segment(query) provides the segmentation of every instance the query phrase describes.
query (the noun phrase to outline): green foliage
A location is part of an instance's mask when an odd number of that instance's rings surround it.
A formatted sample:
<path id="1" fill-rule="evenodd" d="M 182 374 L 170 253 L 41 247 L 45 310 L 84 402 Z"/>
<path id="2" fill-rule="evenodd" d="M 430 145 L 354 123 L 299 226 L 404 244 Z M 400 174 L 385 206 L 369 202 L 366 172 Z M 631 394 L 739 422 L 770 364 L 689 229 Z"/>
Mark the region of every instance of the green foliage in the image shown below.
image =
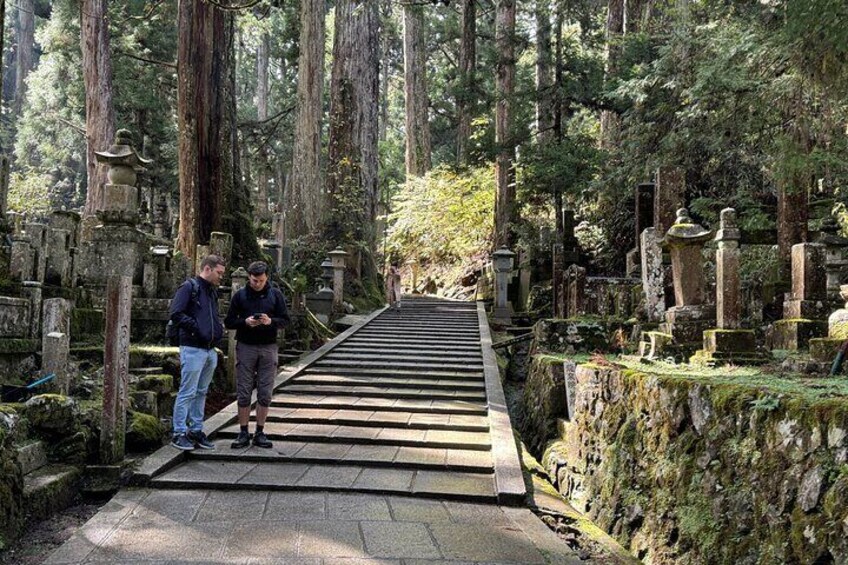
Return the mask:
<path id="1" fill-rule="evenodd" d="M 29 216 L 40 216 L 49 213 L 56 202 L 51 202 L 49 186 L 51 178 L 47 175 L 34 173 L 24 174 L 15 172 L 10 175 L 10 185 L 8 199 L 8 206 L 11 211 L 25 213 Z"/>
<path id="2" fill-rule="evenodd" d="M 495 186 L 493 168 L 489 166 L 472 169 L 461 173 L 444 168 L 435 169 L 424 177 L 408 179 L 394 200 L 394 210 L 390 217 L 392 224 L 389 230 L 388 245 L 390 252 L 404 258 L 415 258 L 423 262 L 456 263 L 490 247 L 490 240 L 493 224 Z"/>

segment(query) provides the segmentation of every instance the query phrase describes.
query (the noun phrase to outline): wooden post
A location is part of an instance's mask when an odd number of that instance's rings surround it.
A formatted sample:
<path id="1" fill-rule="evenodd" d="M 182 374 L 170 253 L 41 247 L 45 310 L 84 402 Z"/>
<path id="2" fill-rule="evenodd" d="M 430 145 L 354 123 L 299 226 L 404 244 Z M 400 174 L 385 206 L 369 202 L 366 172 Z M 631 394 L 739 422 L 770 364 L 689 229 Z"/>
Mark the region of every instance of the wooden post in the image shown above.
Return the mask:
<path id="1" fill-rule="evenodd" d="M 126 415 L 128 404 L 128 374 L 131 318 L 132 278 L 122 274 L 108 277 L 106 293 L 106 323 L 105 334 L 103 404 L 100 445 L 100 463 L 108 465 L 117 463 L 124 459 Z"/>

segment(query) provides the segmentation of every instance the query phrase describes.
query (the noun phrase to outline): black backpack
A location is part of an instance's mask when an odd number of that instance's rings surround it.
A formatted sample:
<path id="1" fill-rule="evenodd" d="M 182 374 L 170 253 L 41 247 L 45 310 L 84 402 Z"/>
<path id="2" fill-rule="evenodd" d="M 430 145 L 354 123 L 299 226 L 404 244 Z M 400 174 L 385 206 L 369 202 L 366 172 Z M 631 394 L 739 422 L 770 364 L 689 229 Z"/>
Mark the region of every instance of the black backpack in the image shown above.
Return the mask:
<path id="1" fill-rule="evenodd" d="M 171 346 L 179 346 L 180 342 L 179 341 L 180 333 L 178 325 L 174 323 L 174 321 L 169 319 L 166 325 L 165 332 L 165 336 Z M 195 278 L 191 278 L 187 281 L 191 283 L 191 293 L 190 304 L 196 303 L 198 299 L 199 289 L 199 284 Z"/>

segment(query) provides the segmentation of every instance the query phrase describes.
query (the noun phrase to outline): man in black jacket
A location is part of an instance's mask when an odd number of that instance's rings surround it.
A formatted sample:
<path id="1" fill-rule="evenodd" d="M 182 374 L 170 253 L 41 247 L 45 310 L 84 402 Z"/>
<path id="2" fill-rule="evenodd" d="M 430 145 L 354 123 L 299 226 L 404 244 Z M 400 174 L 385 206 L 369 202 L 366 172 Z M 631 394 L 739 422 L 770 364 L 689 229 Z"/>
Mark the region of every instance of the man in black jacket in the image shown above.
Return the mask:
<path id="1" fill-rule="evenodd" d="M 181 376 L 180 385 L 173 412 L 173 439 L 171 445 L 182 450 L 191 450 L 197 447 L 210 450 L 215 447 L 202 431 L 206 397 L 218 360 L 215 345 L 223 336 L 223 329 L 217 307 L 218 297 L 217 290 L 225 271 L 225 262 L 220 256 L 210 255 L 202 259 L 199 276 L 185 282 L 180 286 L 171 302 L 170 319 L 179 329 Z"/>
<path id="2" fill-rule="evenodd" d="M 278 364 L 277 332 L 290 322 L 283 294 L 279 289 L 272 287 L 268 277 L 268 267 L 264 262 L 258 261 L 248 265 L 248 285 L 233 295 L 225 323 L 227 328 L 236 330 L 236 346 L 237 398 L 240 433 L 230 447 L 239 448 L 247 447 L 252 440 L 248 431 L 251 398 L 255 380 L 257 392 L 256 421 L 256 432 L 253 438 L 253 445 L 264 448 L 271 448 L 272 444 L 264 432 L 264 426 L 271 402 L 272 391 Z"/>

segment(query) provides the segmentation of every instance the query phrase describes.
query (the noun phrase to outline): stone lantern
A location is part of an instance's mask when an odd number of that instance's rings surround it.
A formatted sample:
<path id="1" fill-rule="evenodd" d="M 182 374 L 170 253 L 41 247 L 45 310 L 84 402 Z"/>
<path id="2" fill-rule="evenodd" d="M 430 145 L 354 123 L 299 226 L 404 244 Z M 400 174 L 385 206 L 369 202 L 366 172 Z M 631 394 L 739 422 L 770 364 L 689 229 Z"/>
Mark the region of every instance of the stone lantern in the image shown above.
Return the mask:
<path id="1" fill-rule="evenodd" d="M 502 323 L 509 323 L 511 320 L 511 309 L 507 297 L 507 293 L 509 278 L 514 266 L 515 254 L 504 246 L 493 253 L 492 260 L 495 273 L 495 305 L 493 311 L 493 318 Z"/>
<path id="2" fill-rule="evenodd" d="M 701 344 L 704 330 L 714 327 L 715 321 L 715 306 L 705 304 L 705 280 L 703 268 L 703 247 L 713 236 L 713 232 L 693 222 L 685 208 L 680 208 L 677 212 L 677 218 L 666 234 L 662 244 L 670 251 L 675 299 L 675 306 L 665 312 L 665 323 L 660 325 L 660 331 L 672 335 L 678 345 Z"/>
<path id="3" fill-rule="evenodd" d="M 322 282 L 320 287 L 319 292 L 332 289 L 331 284 L 334 275 L 333 272 L 333 264 L 330 258 L 328 257 L 320 264 L 321 270 L 321 276 Z"/>
<path id="4" fill-rule="evenodd" d="M 332 264 L 333 274 L 333 282 L 334 298 L 333 303 L 334 307 L 338 312 L 342 309 L 344 289 L 344 278 L 347 254 L 342 248 L 337 248 L 328 254 Z"/>
<path id="5" fill-rule="evenodd" d="M 145 169 L 141 166 L 152 162 L 139 156 L 132 145 L 131 133 L 125 129 L 117 130 L 113 145 L 107 151 L 95 152 L 98 163 L 108 165 L 108 182 L 104 187 L 103 199 L 101 203 L 101 207 L 97 212 L 98 218 L 105 223 L 126 224 L 135 225 L 139 220 L 138 190 L 135 185 L 137 178 L 137 173 Z"/>

